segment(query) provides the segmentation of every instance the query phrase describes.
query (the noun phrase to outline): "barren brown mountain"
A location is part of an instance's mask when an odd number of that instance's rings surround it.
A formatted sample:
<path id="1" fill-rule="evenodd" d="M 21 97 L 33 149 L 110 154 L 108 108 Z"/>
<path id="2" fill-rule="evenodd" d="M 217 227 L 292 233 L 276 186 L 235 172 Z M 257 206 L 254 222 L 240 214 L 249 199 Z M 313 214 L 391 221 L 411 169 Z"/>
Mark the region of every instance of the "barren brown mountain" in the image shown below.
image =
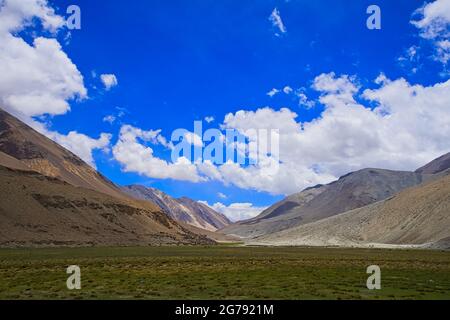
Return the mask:
<path id="1" fill-rule="evenodd" d="M 0 152 L 20 161 L 25 167 L 49 177 L 55 177 L 67 182 L 72 185 L 87 188 L 121 198 L 125 197 L 119 188 L 74 154 L 36 131 L 0 108 Z M 0 154 L 0 161 L 6 161 L 5 156 Z"/>
<path id="2" fill-rule="evenodd" d="M 340 246 L 363 246 L 412 245 L 435 248 L 450 248 L 450 175 L 443 174 L 443 176 L 415 187 L 409 188 L 386 200 L 315 222 L 257 238 L 254 242 L 273 245 Z"/>
<path id="3" fill-rule="evenodd" d="M 308 188 L 301 192 L 290 196 L 268 208 L 255 218 L 233 224 L 225 228 L 221 232 L 246 238 L 252 238 L 276 232 L 316 221 L 379 201 L 387 198 L 406 188 L 416 185 L 427 179 L 428 175 L 412 172 L 377 169 L 364 169 L 346 175 L 329 184 Z"/>
<path id="4" fill-rule="evenodd" d="M 48 177 L 32 171 L 24 171 L 0 166 L 0 246 L 75 246 L 98 245 L 150 245 L 173 244 L 209 244 L 213 242 L 204 236 L 198 235 L 181 226 L 150 202 L 120 199 L 88 189 L 73 186 L 56 178 Z"/>
<path id="5" fill-rule="evenodd" d="M 140 201 L 132 198 L 121 192 L 119 188 L 73 154 L 0 109 L 0 246 L 44 246 L 121 245 L 201 244 L 213 244 L 212 240 L 203 235 L 196 234 L 184 227 L 168 216 L 156 205 L 148 201 Z"/>
<path id="6" fill-rule="evenodd" d="M 207 230 L 212 231 L 225 227 L 231 223 L 226 216 L 215 211 L 206 205 L 185 197 L 176 199 L 159 190 L 139 185 L 131 185 L 120 188 L 122 191 L 137 199 L 146 200 L 150 201 L 160 206 L 165 213 L 177 221 L 189 224 L 195 227 Z"/>
<path id="7" fill-rule="evenodd" d="M 422 167 L 416 170 L 416 173 L 427 174 L 436 174 L 446 170 L 446 169 L 450 168 L 450 153 L 448 153 L 434 160 Z"/>

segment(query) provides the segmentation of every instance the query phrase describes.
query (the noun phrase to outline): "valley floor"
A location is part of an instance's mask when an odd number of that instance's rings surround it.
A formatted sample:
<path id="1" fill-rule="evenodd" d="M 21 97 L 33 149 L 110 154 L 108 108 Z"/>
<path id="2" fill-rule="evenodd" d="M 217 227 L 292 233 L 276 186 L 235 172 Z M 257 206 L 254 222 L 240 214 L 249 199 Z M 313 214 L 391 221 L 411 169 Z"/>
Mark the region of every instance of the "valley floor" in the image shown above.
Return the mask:
<path id="1" fill-rule="evenodd" d="M 244 247 L 229 245 L 220 245 L 212 247 L 150 247 L 128 248 L 65 248 L 43 249 L 0 249 L 0 299 L 218 299 L 450 299 L 450 252 L 426 250 L 359 249 L 272 247 Z M 81 269 L 81 290 L 69 291 L 66 287 L 66 268 L 70 265 L 78 265 Z M 381 269 L 381 290 L 367 290 L 366 285 L 368 265 L 378 265 Z"/>

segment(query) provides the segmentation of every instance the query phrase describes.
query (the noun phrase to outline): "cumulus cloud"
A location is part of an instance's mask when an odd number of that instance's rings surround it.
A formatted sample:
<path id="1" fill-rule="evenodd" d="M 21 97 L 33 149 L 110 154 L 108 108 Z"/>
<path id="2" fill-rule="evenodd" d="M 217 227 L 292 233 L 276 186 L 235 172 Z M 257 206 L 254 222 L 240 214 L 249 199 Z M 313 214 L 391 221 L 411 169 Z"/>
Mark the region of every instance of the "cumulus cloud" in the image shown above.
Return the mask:
<path id="1" fill-rule="evenodd" d="M 254 111 L 241 111 L 226 116 L 224 122 L 227 127 L 237 128 L 243 131 L 249 128 L 280 128 L 280 167 L 277 175 L 268 175 L 260 168 L 252 167 L 244 168 L 230 163 L 218 169 L 223 180 L 241 187 L 277 193 L 291 193 L 302 189 L 307 186 L 330 181 L 345 173 L 367 167 L 377 167 L 403 170 L 411 170 L 450 150 L 450 142 L 448 138 L 450 131 L 450 81 L 427 87 L 419 85 L 412 85 L 403 79 L 392 81 L 381 75 L 377 80 L 380 88 L 363 91 L 363 98 L 379 105 L 374 109 L 356 102 L 354 96 L 359 90 L 354 78 L 346 75 L 338 77 L 333 73 L 316 76 L 313 87 L 321 93 L 319 100 L 326 108 L 320 117 L 310 122 L 301 123 L 296 120 L 297 115 L 288 109 L 274 110 L 270 108 L 265 108 Z"/>
<path id="2" fill-rule="evenodd" d="M 441 62 L 446 67 L 448 63 L 450 54 L 450 47 L 448 39 L 450 36 L 450 0 L 438 0 L 427 3 L 416 11 L 414 16 L 419 18 L 410 22 L 420 30 L 420 36 L 433 42 L 437 51 L 433 57 L 435 60 Z"/>
<path id="3" fill-rule="evenodd" d="M 83 78 L 76 65 L 72 62 L 56 39 L 38 36 L 34 37 L 29 45 L 18 33 L 29 27 L 35 27 L 36 34 L 39 27 L 44 31 L 56 33 L 62 29 L 65 24 L 64 18 L 56 14 L 46 0 L 8 0 L 0 2 L 0 107 L 11 113 L 43 134 L 61 144 L 79 156 L 88 163 L 94 166 L 92 155 L 93 149 L 104 149 L 109 142 L 109 135 L 103 133 L 98 139 L 94 139 L 75 131 L 65 135 L 52 131 L 44 124 L 32 118 L 36 116 L 48 115 L 52 116 L 65 114 L 70 110 L 69 99 L 83 99 L 87 97 L 87 91 L 84 85 Z"/>
<path id="4" fill-rule="evenodd" d="M 107 123 L 113 124 L 115 122 L 116 118 L 114 115 L 108 115 L 104 117 L 103 120 L 105 122 L 109 122 Z"/>
<path id="5" fill-rule="evenodd" d="M 437 41 L 436 45 L 437 47 L 435 58 L 438 61 L 445 65 L 447 65 L 449 60 L 450 60 L 450 41 L 448 40 L 444 40 L 440 41 Z"/>
<path id="6" fill-rule="evenodd" d="M 315 102 L 312 100 L 310 100 L 304 92 L 306 88 L 302 87 L 297 89 L 291 88 L 293 87 L 287 85 L 287 86 L 283 87 L 281 90 L 274 88 L 266 94 L 270 97 L 273 97 L 279 93 L 283 93 L 287 95 L 294 95 L 298 100 L 298 105 L 301 106 L 305 107 L 309 109 L 315 106 Z"/>
<path id="7" fill-rule="evenodd" d="M 124 108 L 120 107 L 116 107 L 114 113 L 107 115 L 103 118 L 103 122 L 107 122 L 111 124 L 115 123 L 118 120 L 124 117 L 128 111 Z"/>
<path id="8" fill-rule="evenodd" d="M 98 139 L 95 139 L 75 131 L 71 131 L 66 136 L 56 132 L 48 131 L 47 136 L 64 147 L 71 151 L 82 159 L 94 168 L 96 168 L 95 162 L 93 158 L 92 151 L 96 149 L 102 150 L 106 152 L 109 151 L 109 148 L 111 136 L 110 134 L 102 133 Z"/>
<path id="9" fill-rule="evenodd" d="M 269 15 L 269 20 L 271 21 L 273 26 L 277 28 L 280 33 L 282 33 L 282 34 L 287 32 L 287 30 L 282 20 L 279 10 L 276 8 L 274 8 L 270 16 Z M 279 33 L 276 33 L 276 35 L 279 35 Z"/>
<path id="10" fill-rule="evenodd" d="M 419 54 L 420 50 L 420 46 L 413 45 L 406 49 L 402 55 L 398 57 L 397 61 L 399 65 L 413 74 L 417 73 L 417 72 L 422 66 L 420 62 L 422 58 L 422 54 Z"/>
<path id="11" fill-rule="evenodd" d="M 412 61 L 417 55 L 418 47 L 416 46 L 412 46 L 408 48 L 405 53 L 405 56 L 404 56 L 398 59 L 402 60 L 408 60 Z"/>
<path id="12" fill-rule="evenodd" d="M 39 18 L 45 30 L 55 31 L 63 25 L 63 18 L 54 14 L 54 10 L 46 6 L 46 1 L 31 0 L 21 1 L 9 1 L 3 2 L 0 11 L 0 104 L 8 111 L 22 118 L 44 114 L 57 115 L 64 114 L 71 109 L 67 100 L 75 98 L 85 98 L 87 94 L 82 75 L 65 53 L 56 39 L 36 37 L 31 45 L 15 34 L 31 24 Z"/>
<path id="13" fill-rule="evenodd" d="M 112 149 L 115 159 L 122 165 L 125 172 L 135 172 L 149 177 L 161 179 L 172 179 L 184 181 L 198 182 L 206 180 L 199 176 L 196 166 L 187 159 L 183 157 L 179 158 L 176 163 L 172 163 L 159 158 L 154 155 L 154 151 L 151 147 L 146 145 L 145 143 L 156 145 L 160 145 L 167 146 L 168 144 L 165 138 L 160 134 L 161 130 L 153 130 L 145 131 L 129 125 L 123 125 L 120 131 L 119 139 Z"/>
<path id="14" fill-rule="evenodd" d="M 223 199 L 227 199 L 227 196 L 223 193 L 220 192 L 216 195 L 220 198 Z"/>
<path id="15" fill-rule="evenodd" d="M 299 106 L 303 106 L 308 109 L 310 109 L 314 107 L 315 105 L 315 101 L 308 98 L 306 94 L 300 91 L 299 90 L 296 94 L 299 100 L 298 101 Z"/>
<path id="16" fill-rule="evenodd" d="M 401 63 L 403 63 L 407 61 L 412 62 L 413 62 L 417 59 L 419 47 L 414 45 L 405 50 L 404 54 L 399 57 L 398 60 Z"/>
<path id="17" fill-rule="evenodd" d="M 205 204 L 209 206 L 216 211 L 223 214 L 233 222 L 244 220 L 252 218 L 256 216 L 266 209 L 268 207 L 259 207 L 255 206 L 251 203 L 233 203 L 227 206 L 222 203 L 218 202 L 213 205 L 209 205 L 206 201 L 198 201 L 201 203 Z"/>
<path id="18" fill-rule="evenodd" d="M 441 36 L 449 36 L 450 12 L 450 0 L 437 0 L 432 2 L 426 3 L 420 8 L 416 10 L 415 15 L 419 16 L 419 20 L 412 20 L 411 23 L 420 29 L 422 37 L 426 38 L 431 39 Z"/>
<path id="19" fill-rule="evenodd" d="M 355 77 L 351 77 L 347 75 L 343 75 L 337 78 L 335 73 L 333 72 L 327 74 L 325 73 L 320 75 L 315 78 L 313 86 L 315 90 L 329 94 L 337 94 L 341 95 L 352 96 L 358 89 L 354 83 Z"/>
<path id="20" fill-rule="evenodd" d="M 430 87 L 410 84 L 402 78 L 392 82 L 385 77 L 379 77 L 380 88 L 363 92 L 363 98 L 379 104 L 375 109 L 360 104 L 355 101 L 354 96 L 359 90 L 354 78 L 345 75 L 338 77 L 333 73 L 316 76 L 313 87 L 321 93 L 319 101 L 327 107 L 320 117 L 310 122 L 300 123 L 296 121 L 296 114 L 286 109 L 276 110 L 265 108 L 255 111 L 242 111 L 225 116 L 225 122 L 228 126 L 243 129 L 251 127 L 278 127 L 280 131 L 280 156 L 281 162 L 279 172 L 276 176 L 265 175 L 262 171 L 252 172 L 255 168 L 240 168 L 236 166 L 228 166 L 228 171 L 224 178 L 233 184 L 271 192 L 291 193 L 310 185 L 332 180 L 347 172 L 367 167 L 376 167 L 411 170 L 450 150 L 450 142 L 447 137 L 450 132 L 450 80 Z"/>
<path id="21" fill-rule="evenodd" d="M 37 18 L 41 22 L 44 29 L 53 32 L 55 32 L 64 25 L 65 22 L 63 18 L 55 13 L 54 9 L 49 6 L 46 0 L 5 0 L 0 2 L 0 33 L 8 33 L 21 31 L 25 27 L 33 25 L 33 18 Z"/>
<path id="22" fill-rule="evenodd" d="M 99 76 L 106 90 L 109 90 L 114 87 L 118 85 L 118 81 L 116 76 L 113 74 L 103 74 Z"/>
<path id="23" fill-rule="evenodd" d="M 283 91 L 285 94 L 289 94 L 293 92 L 293 90 L 290 86 L 286 86 L 283 88 Z"/>
<path id="24" fill-rule="evenodd" d="M 202 137 L 192 132 L 186 132 L 186 133 L 184 136 L 184 137 L 188 143 L 194 146 L 198 147 L 202 147 L 203 145 Z"/>
<path id="25" fill-rule="evenodd" d="M 430 86 L 409 83 L 403 78 L 392 80 L 382 74 L 374 80 L 379 88 L 362 91 L 355 76 L 337 75 L 333 72 L 317 76 L 314 80 L 312 88 L 320 93 L 318 101 L 326 107 L 319 117 L 309 122 L 299 122 L 296 113 L 287 108 L 275 110 L 267 106 L 253 111 L 243 110 L 225 115 L 221 129 L 235 129 L 245 136 L 249 129 L 276 129 L 279 141 L 279 162 L 273 171 L 273 157 L 261 157 L 262 161 L 249 165 L 242 165 L 229 161 L 221 165 L 214 164 L 210 162 L 189 162 L 186 158 L 183 164 L 170 164 L 155 158 L 150 150 L 141 144 L 134 138 L 128 140 L 122 138 L 119 145 L 129 143 L 131 147 L 123 147 L 124 151 L 115 154 L 126 158 L 119 160 L 126 165 L 126 169 L 155 177 L 179 179 L 182 174 L 176 170 L 180 165 L 184 166 L 182 179 L 197 182 L 211 180 L 219 181 L 227 185 L 234 185 L 241 188 L 268 192 L 274 194 L 288 194 L 297 192 L 309 186 L 331 182 L 346 173 L 368 167 L 375 167 L 399 170 L 413 170 L 450 150 L 450 80 Z M 159 166 L 163 168 L 164 174 L 156 170 Z M 133 158 L 130 164 L 127 158 Z"/>
<path id="26" fill-rule="evenodd" d="M 271 89 L 268 93 L 267 91 L 267 95 L 270 97 L 273 97 L 274 96 L 280 92 L 281 91 L 275 88 Z"/>
<path id="27" fill-rule="evenodd" d="M 212 116 L 206 116 L 204 120 L 208 123 L 210 123 L 214 122 L 215 118 Z"/>
<path id="28" fill-rule="evenodd" d="M 298 95 L 299 101 L 299 105 L 306 106 L 307 108 L 311 108 L 312 107 L 314 102 L 312 100 L 311 102 L 309 101 L 307 96 L 303 93 L 299 93 Z M 311 103 L 312 101 L 312 105 Z"/>

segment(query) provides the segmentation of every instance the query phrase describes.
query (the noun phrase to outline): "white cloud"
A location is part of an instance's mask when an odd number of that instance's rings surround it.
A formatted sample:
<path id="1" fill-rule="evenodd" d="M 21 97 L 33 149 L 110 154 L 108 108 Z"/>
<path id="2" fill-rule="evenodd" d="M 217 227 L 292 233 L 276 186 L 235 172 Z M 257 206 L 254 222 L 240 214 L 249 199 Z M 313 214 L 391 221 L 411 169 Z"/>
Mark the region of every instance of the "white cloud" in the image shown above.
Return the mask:
<path id="1" fill-rule="evenodd" d="M 274 96 L 280 92 L 281 91 L 275 88 L 271 89 L 267 94 L 269 97 L 273 97 Z"/>
<path id="2" fill-rule="evenodd" d="M 415 46 L 410 46 L 412 47 L 408 48 L 407 53 L 407 58 L 410 60 L 414 59 L 415 56 L 416 58 L 417 53 L 417 49 L 419 49 Z"/>
<path id="3" fill-rule="evenodd" d="M 66 54 L 56 39 L 35 36 L 30 44 L 20 37 L 18 33 L 28 27 L 37 27 L 33 30 L 37 33 L 39 25 L 45 31 L 49 31 L 53 33 L 60 31 L 65 24 L 63 17 L 56 15 L 53 9 L 49 7 L 46 0 L 9 0 L 0 2 L 0 106 L 43 134 L 63 145 L 91 165 L 95 167 L 92 155 L 93 149 L 105 149 L 109 143 L 110 136 L 102 133 L 99 139 L 94 139 L 75 131 L 65 135 L 49 130 L 46 125 L 33 119 L 34 116 L 49 115 L 62 115 L 70 111 L 69 99 L 83 99 L 87 97 L 87 91 L 84 85 L 83 78 L 77 67 Z"/>
<path id="4" fill-rule="evenodd" d="M 316 77 L 314 81 L 313 88 L 319 92 L 323 92 L 335 94 L 352 95 L 358 91 L 357 87 L 354 83 L 354 78 L 347 75 L 342 75 L 338 79 L 333 71 L 329 73 L 324 73 Z"/>
<path id="5" fill-rule="evenodd" d="M 48 6 L 48 2 L 45 0 L 8 0 L 0 2 L 0 33 L 3 34 L 21 31 L 25 27 L 33 25 L 33 18 L 39 19 L 44 29 L 53 32 L 55 32 L 64 25 L 65 21 L 61 16 L 55 14 L 54 9 Z"/>
<path id="6" fill-rule="evenodd" d="M 276 95 L 281 92 L 282 92 L 287 95 L 289 95 L 294 94 L 299 100 L 298 99 L 298 104 L 307 108 L 308 109 L 314 107 L 315 103 L 313 100 L 308 99 L 308 98 L 304 92 L 305 88 L 294 89 L 290 86 L 286 86 L 281 90 L 274 88 L 266 94 L 271 97 L 272 97 Z"/>
<path id="7" fill-rule="evenodd" d="M 124 108 L 116 107 L 116 109 L 118 112 L 117 111 L 117 116 L 118 118 L 122 118 L 127 112 L 128 111 Z"/>
<path id="8" fill-rule="evenodd" d="M 75 98 L 84 98 L 88 95 L 83 83 L 83 78 L 77 68 L 62 50 L 58 40 L 39 37 L 34 40 L 31 46 L 21 38 L 8 33 L 0 33 L 0 103 L 5 109 L 21 118 L 45 114 L 56 115 L 63 115 L 71 109 L 67 100 Z"/>
<path id="9" fill-rule="evenodd" d="M 154 156 L 152 147 L 144 145 L 145 142 L 156 145 L 160 144 L 166 146 L 168 145 L 164 137 L 160 135 L 161 130 L 154 130 L 146 131 L 127 125 L 121 127 L 119 139 L 113 149 L 113 154 L 116 160 L 122 165 L 125 172 L 135 172 L 149 177 L 161 179 L 172 179 L 185 181 L 198 182 L 206 180 L 199 176 L 196 166 L 187 159 L 183 157 L 179 158 L 176 163 L 171 163 Z"/>
<path id="10" fill-rule="evenodd" d="M 415 12 L 415 16 L 419 16 L 420 20 L 413 20 L 410 22 L 420 30 L 420 36 L 433 42 L 436 49 L 435 55 L 433 56 L 434 60 L 441 62 L 446 67 L 449 60 L 450 52 L 450 48 L 448 39 L 450 36 L 450 0 L 437 0 L 426 4 Z"/>
<path id="11" fill-rule="evenodd" d="M 194 146 L 198 147 L 202 147 L 203 145 L 202 137 L 201 137 L 196 134 L 192 132 L 187 132 L 184 136 L 184 137 L 188 143 Z"/>
<path id="12" fill-rule="evenodd" d="M 390 81 L 386 76 L 384 73 L 380 73 L 374 81 L 374 83 L 378 84 L 379 85 L 389 83 Z"/>
<path id="13" fill-rule="evenodd" d="M 300 91 L 299 90 L 296 94 L 299 100 L 299 105 L 302 106 L 307 107 L 305 108 L 310 109 L 314 107 L 315 105 L 315 101 L 308 98 L 306 94 Z"/>
<path id="14" fill-rule="evenodd" d="M 293 88 L 289 86 L 286 86 L 281 89 L 281 90 L 274 88 L 270 90 L 267 94 L 268 96 L 272 97 L 276 95 L 281 92 L 287 95 L 288 95 L 294 92 L 294 90 Z"/>
<path id="15" fill-rule="evenodd" d="M 416 11 L 416 15 L 420 15 L 420 20 L 412 20 L 411 23 L 421 30 L 421 36 L 425 38 L 432 39 L 441 36 L 447 37 L 449 35 L 450 13 L 450 0 L 438 0 L 431 2 L 427 3 Z"/>
<path id="16" fill-rule="evenodd" d="M 419 47 L 415 46 L 412 46 L 405 50 L 405 51 L 404 55 L 400 56 L 398 59 L 399 62 L 409 61 L 412 62 L 417 59 L 417 58 Z"/>
<path id="17" fill-rule="evenodd" d="M 208 205 L 208 203 L 204 201 L 198 201 L 201 203 L 205 204 L 209 206 L 216 211 L 223 214 L 229 218 L 233 222 L 244 220 L 252 218 L 256 216 L 266 209 L 268 207 L 256 207 L 251 203 L 233 203 L 227 206 L 222 203 L 218 202 L 213 205 Z"/>
<path id="18" fill-rule="evenodd" d="M 113 74 L 103 74 L 99 76 L 106 90 L 110 90 L 111 88 L 116 86 L 118 85 L 118 81 L 116 76 Z"/>
<path id="19" fill-rule="evenodd" d="M 275 193 L 292 193 L 311 185 L 328 182 L 345 173 L 367 167 L 377 167 L 403 170 L 411 170 L 450 150 L 450 103 L 450 81 L 427 87 L 409 84 L 403 78 L 392 82 L 386 78 L 379 79 L 381 85 L 379 89 L 364 91 L 364 98 L 379 103 L 379 107 L 373 110 L 356 102 L 353 97 L 358 91 L 358 86 L 352 82 L 353 77 L 345 76 L 337 77 L 332 73 L 319 75 L 312 86 L 322 93 L 320 101 L 327 107 L 320 117 L 310 122 L 300 123 L 296 121 L 297 115 L 288 109 L 274 110 L 267 107 L 256 111 L 242 111 L 225 116 L 225 126 L 243 130 L 250 128 L 269 128 L 278 127 L 280 131 L 280 169 L 276 175 L 269 175 L 262 168 L 254 167 L 243 168 L 233 164 L 228 164 L 218 168 L 223 181 L 242 187 Z"/>
<path id="20" fill-rule="evenodd" d="M 283 91 L 285 94 L 289 94 L 293 92 L 293 90 L 290 86 L 286 86 L 283 88 Z"/>
<path id="21" fill-rule="evenodd" d="M 217 192 L 217 196 L 222 199 L 227 199 L 227 196 L 223 193 L 219 192 L 218 194 Z"/>
<path id="22" fill-rule="evenodd" d="M 107 123 L 113 124 L 115 122 L 116 118 L 114 115 L 108 115 L 104 117 L 103 120 L 105 122 L 109 122 Z"/>
<path id="23" fill-rule="evenodd" d="M 88 136 L 79 133 L 75 131 L 70 131 L 67 135 L 63 135 L 56 132 L 48 132 L 47 136 L 80 157 L 83 160 L 94 168 L 96 168 L 94 160 L 92 155 L 92 151 L 96 149 L 100 149 L 106 152 L 109 151 L 108 147 L 110 143 L 111 136 L 110 134 L 102 133 L 98 139 L 94 139 Z"/>
<path id="24" fill-rule="evenodd" d="M 282 20 L 279 10 L 276 8 L 274 8 L 270 16 L 269 15 L 269 20 L 271 21 L 273 26 L 277 28 L 281 33 L 286 33 L 287 31 L 285 26 Z M 275 35 L 279 35 L 278 33 Z"/>
<path id="25" fill-rule="evenodd" d="M 443 40 L 441 41 L 437 41 L 436 45 L 437 47 L 435 58 L 438 61 L 445 65 L 447 65 L 447 64 L 450 59 L 450 41 L 448 40 Z"/>
<path id="26" fill-rule="evenodd" d="M 404 52 L 397 60 L 399 64 L 399 65 L 411 73 L 415 74 L 422 66 L 420 63 L 421 58 L 421 54 L 419 54 L 420 48 L 419 46 L 414 45 L 407 48 Z"/>
<path id="27" fill-rule="evenodd" d="M 307 107 L 308 108 L 312 108 L 314 105 L 314 101 L 309 101 L 308 97 L 303 93 L 299 93 L 298 95 L 299 101 L 299 105 L 302 105 Z"/>
<path id="28" fill-rule="evenodd" d="M 380 88 L 363 91 L 358 100 L 364 99 L 368 100 L 367 105 L 362 104 L 354 98 L 361 93 L 355 77 L 329 73 L 316 76 L 312 88 L 320 93 L 319 102 L 326 106 L 320 117 L 308 122 L 298 122 L 296 113 L 286 108 L 277 110 L 267 107 L 251 111 L 242 110 L 225 116 L 221 129 L 234 129 L 245 135 L 247 129 L 277 129 L 279 137 L 279 158 L 278 171 L 273 171 L 273 159 L 269 157 L 262 157 L 262 161 L 245 167 L 230 161 L 222 165 L 215 165 L 210 162 L 192 163 L 186 160 L 181 163 L 169 163 L 155 157 L 152 150 L 139 142 L 138 137 L 144 140 L 155 139 L 161 135 L 159 131 L 153 131 L 153 137 L 145 137 L 152 133 L 134 132 L 135 128 L 122 128 L 121 137 L 114 149 L 115 158 L 124 165 L 126 171 L 132 171 L 156 178 L 168 178 L 198 182 L 210 180 L 220 181 L 226 185 L 234 185 L 241 188 L 268 192 L 274 194 L 291 194 L 312 185 L 327 183 L 346 173 L 368 167 L 375 167 L 399 170 L 413 170 L 440 155 L 450 151 L 450 80 L 430 86 L 412 85 L 404 79 L 390 80 L 382 73 L 375 81 Z M 376 108 L 370 107 L 376 104 Z"/>
<path id="29" fill-rule="evenodd" d="M 113 114 L 107 115 L 103 118 L 103 122 L 107 122 L 111 124 L 112 124 L 121 118 L 123 118 L 126 114 L 128 112 L 127 109 L 121 107 L 117 107 L 116 106 L 115 111 Z"/>
<path id="30" fill-rule="evenodd" d="M 212 116 L 206 116 L 204 120 L 208 123 L 210 123 L 214 121 L 216 119 Z"/>

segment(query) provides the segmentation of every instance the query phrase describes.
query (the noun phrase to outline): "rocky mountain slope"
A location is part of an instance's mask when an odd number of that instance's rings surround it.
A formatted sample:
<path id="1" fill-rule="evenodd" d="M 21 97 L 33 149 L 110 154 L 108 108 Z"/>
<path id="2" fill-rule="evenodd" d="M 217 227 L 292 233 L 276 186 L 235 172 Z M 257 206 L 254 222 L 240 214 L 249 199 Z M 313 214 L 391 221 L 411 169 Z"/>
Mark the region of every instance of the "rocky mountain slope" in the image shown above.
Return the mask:
<path id="1" fill-rule="evenodd" d="M 70 246 L 93 245 L 150 245 L 173 244 L 210 244 L 214 242 L 205 236 L 194 233 L 168 216 L 156 205 L 148 201 L 141 201 L 131 198 L 103 176 L 72 153 L 37 132 L 17 119 L 0 109 L 0 246 L 37 246 L 66 245 Z"/>
<path id="2" fill-rule="evenodd" d="M 46 176 L 54 177 L 67 182 L 72 185 L 86 188 L 98 191 L 116 197 L 123 198 L 124 194 L 115 185 L 78 157 L 72 153 L 36 131 L 22 122 L 1 109 L 0 110 L 0 151 L 4 156 L 0 155 L 0 160 L 6 160 L 5 155 L 15 159 L 22 163 L 27 168 L 40 173 Z"/>
<path id="3" fill-rule="evenodd" d="M 45 176 L 33 171 L 24 171 L 0 166 L 0 246 L 4 247 L 15 246 L 47 246 L 134 245 L 191 244 L 210 244 L 214 242 L 204 236 L 200 236 L 181 226 L 150 202 L 116 198 L 109 195 L 84 188 L 76 187 L 56 178 Z"/>
<path id="4" fill-rule="evenodd" d="M 167 215 L 180 222 L 186 223 L 195 227 L 212 231 L 225 227 L 231 223 L 226 216 L 215 211 L 211 208 L 203 204 L 185 197 L 176 199 L 159 190 L 138 185 L 132 185 L 120 188 L 122 191 L 137 199 L 146 200 L 151 201 L 159 206 Z"/>
<path id="5" fill-rule="evenodd" d="M 326 185 L 321 185 L 306 189 L 299 193 L 290 196 L 270 207 L 253 219 L 236 223 L 224 228 L 221 232 L 246 238 L 256 237 L 316 221 L 341 213 L 368 205 L 387 198 L 406 188 L 417 185 L 428 179 L 428 175 L 422 173 L 376 169 L 365 169 L 345 175 L 336 181 Z"/>
<path id="6" fill-rule="evenodd" d="M 308 224 L 296 227 L 254 239 L 253 243 L 274 245 L 339 246 L 381 246 L 414 245 L 423 247 L 438 248 L 450 248 L 450 176 L 446 171 L 440 177 L 415 187 L 409 188 L 390 198 L 364 207 Z"/>
<path id="7" fill-rule="evenodd" d="M 416 173 L 425 174 L 436 174 L 442 172 L 447 169 L 450 168 L 450 153 L 448 153 L 434 160 L 422 167 L 416 170 Z"/>

